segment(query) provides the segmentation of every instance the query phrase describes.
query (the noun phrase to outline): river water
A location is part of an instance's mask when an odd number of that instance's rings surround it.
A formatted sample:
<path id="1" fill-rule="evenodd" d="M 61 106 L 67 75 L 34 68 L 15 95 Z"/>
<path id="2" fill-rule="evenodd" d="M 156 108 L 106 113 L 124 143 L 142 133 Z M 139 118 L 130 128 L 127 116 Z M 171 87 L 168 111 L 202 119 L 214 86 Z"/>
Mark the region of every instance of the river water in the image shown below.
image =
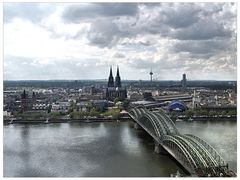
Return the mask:
<path id="1" fill-rule="evenodd" d="M 154 145 L 152 139 L 142 131 L 136 130 L 131 127 L 131 122 L 103 122 L 99 123 L 68 123 L 50 124 L 28 125 L 10 124 L 12 125 L 4 125 L 3 130 L 3 173 L 4 177 L 140 177 L 169 177 L 171 173 L 176 173 L 177 170 L 184 174 L 180 166 L 172 159 L 167 156 L 154 153 Z M 176 122 L 176 125 L 181 133 L 190 133 L 198 136 L 205 140 L 215 148 L 229 164 L 229 167 L 236 172 L 237 166 L 237 128 L 236 121 L 208 122 L 195 121 L 193 122 Z"/>

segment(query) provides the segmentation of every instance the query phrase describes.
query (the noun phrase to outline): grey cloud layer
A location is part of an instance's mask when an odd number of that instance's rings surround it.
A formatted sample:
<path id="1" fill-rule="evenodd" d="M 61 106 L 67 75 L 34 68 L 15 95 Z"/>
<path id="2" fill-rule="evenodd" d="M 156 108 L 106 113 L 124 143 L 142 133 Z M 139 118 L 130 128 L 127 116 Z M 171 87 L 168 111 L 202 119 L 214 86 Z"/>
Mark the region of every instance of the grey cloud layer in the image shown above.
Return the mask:
<path id="1" fill-rule="evenodd" d="M 231 37 L 233 32 L 225 26 L 225 21 L 230 21 L 237 16 L 231 12 L 222 9 L 223 3 L 219 3 L 208 7 L 208 3 L 201 4 L 201 6 L 197 3 L 162 3 L 160 4 L 156 3 L 155 6 L 149 6 L 141 4 L 118 4 L 120 3 L 110 4 L 92 4 L 85 6 L 70 6 L 64 11 L 63 16 L 64 21 L 74 23 L 83 21 L 87 19 L 88 21 L 92 23 L 92 27 L 88 34 L 89 42 L 101 47 L 110 46 L 117 44 L 119 39 L 131 36 L 133 38 L 138 34 L 160 34 L 161 36 L 173 39 L 186 40 L 205 40 L 220 37 Z M 102 40 L 105 42 L 103 45 Z"/>
<path id="2" fill-rule="evenodd" d="M 177 53 L 182 52 L 188 52 L 192 54 L 205 54 L 221 52 L 234 51 L 234 52 L 236 51 L 236 47 L 234 43 L 230 40 L 222 39 L 216 39 L 212 40 L 206 40 L 198 41 L 194 40 L 188 41 L 179 41 L 176 43 L 174 45 L 172 50 Z"/>
<path id="3" fill-rule="evenodd" d="M 111 56 L 114 61 L 122 61 L 124 65 L 136 69 L 142 69 L 149 70 L 150 67 L 157 67 L 160 72 L 167 70 L 192 72 L 194 68 L 201 68 L 203 72 L 210 71 L 208 73 L 227 72 L 229 77 L 231 72 L 233 73 L 232 77 L 236 77 L 236 64 L 237 60 L 236 55 L 237 50 L 236 31 L 236 3 L 80 3 L 72 4 L 63 4 L 63 10 L 59 17 L 64 26 L 75 25 L 80 25 L 86 23 L 90 24 L 89 28 L 82 29 L 77 33 L 73 35 L 71 33 L 62 35 L 50 30 L 52 34 L 52 37 L 59 38 L 63 35 L 66 40 L 77 41 L 82 37 L 86 38 L 88 45 L 97 47 L 104 50 L 113 50 L 116 52 Z M 15 17 L 27 19 L 36 24 L 43 20 L 56 9 L 55 5 L 48 5 L 48 8 L 44 8 L 44 5 L 37 3 L 32 3 L 24 4 L 20 3 L 18 4 L 8 4 L 4 5 L 4 19 L 5 23 L 9 23 Z M 147 56 L 139 55 L 144 52 L 151 54 Z"/>
<path id="4" fill-rule="evenodd" d="M 87 22 L 91 23 L 91 29 L 85 34 L 91 44 L 101 47 L 111 47 L 117 44 L 122 38 L 134 38 L 138 35 L 154 34 L 158 34 L 166 38 L 182 40 L 207 40 L 217 38 L 229 38 L 234 36 L 234 30 L 230 27 L 226 27 L 227 23 L 236 24 L 236 12 L 231 12 L 228 8 L 233 5 L 230 3 L 149 3 L 142 4 L 132 3 L 81 3 L 79 4 L 67 5 L 62 14 L 62 20 L 66 23 L 77 23 Z M 27 19 L 37 24 L 44 16 L 45 18 L 55 9 L 54 4 L 40 3 L 4 3 L 4 18 L 5 22 L 8 22 L 15 17 Z M 77 38 L 82 34 L 78 34 L 72 38 Z"/>
<path id="5" fill-rule="evenodd" d="M 62 16 L 65 21 L 68 22 L 80 22 L 85 19 L 98 18 L 99 16 L 106 17 L 126 16 L 135 16 L 138 10 L 137 4 L 129 3 L 99 3 L 93 4 L 83 3 L 80 5 L 74 5 L 67 7 Z"/>

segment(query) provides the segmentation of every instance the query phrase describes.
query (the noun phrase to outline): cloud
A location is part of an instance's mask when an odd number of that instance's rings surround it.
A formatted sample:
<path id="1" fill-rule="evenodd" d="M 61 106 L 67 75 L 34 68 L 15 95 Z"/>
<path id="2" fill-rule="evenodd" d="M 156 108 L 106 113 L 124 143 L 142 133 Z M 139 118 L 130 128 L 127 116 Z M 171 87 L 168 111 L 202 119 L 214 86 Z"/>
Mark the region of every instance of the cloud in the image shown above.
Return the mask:
<path id="1" fill-rule="evenodd" d="M 115 23 L 108 20 L 98 20 L 94 22 L 91 27 L 87 34 L 87 37 L 90 43 L 90 44 L 95 45 L 101 47 L 110 47 L 116 44 L 120 38 L 122 34 L 124 33 L 120 31 L 118 27 Z"/>
<path id="2" fill-rule="evenodd" d="M 234 13 L 221 7 L 224 4 L 213 5 L 208 8 L 208 4 L 206 3 L 201 4 L 193 3 L 160 3 L 162 4 L 155 3 L 154 5 L 148 6 L 146 4 L 137 6 L 137 4 L 133 6 L 122 4 L 121 5 L 117 3 L 119 9 L 130 6 L 133 13 L 125 13 L 129 10 L 128 8 L 121 14 L 117 11 L 107 14 L 102 11 L 103 7 L 107 9 L 115 4 L 90 4 L 88 9 L 82 5 L 79 11 L 76 10 L 70 11 L 73 8 L 79 9 L 76 7 L 69 7 L 69 11 L 77 13 L 72 17 L 81 20 L 79 21 L 70 21 L 75 23 L 82 22 L 87 19 L 91 24 L 91 28 L 88 33 L 88 39 L 92 45 L 95 45 L 103 48 L 106 47 L 111 48 L 117 44 L 121 40 L 125 38 L 133 39 L 138 35 L 144 36 L 150 34 L 157 34 L 165 38 L 184 40 L 206 40 L 216 38 L 230 38 L 234 33 L 230 26 L 226 26 L 226 22 L 229 22 L 229 17 L 234 18 Z M 135 11 L 138 6 L 139 11 Z M 80 11 L 82 7 L 85 11 Z M 151 43 L 149 40 L 146 45 Z M 94 20 L 92 16 L 95 16 Z M 70 20 L 72 18 L 66 18 Z"/>
<path id="3" fill-rule="evenodd" d="M 208 75 L 220 79 L 236 79 L 236 65 L 237 59 L 236 54 L 237 50 L 236 3 L 120 3 L 67 3 L 63 4 L 55 3 L 4 3 L 4 56 L 4 74 L 9 78 L 50 78 L 76 78 L 92 78 L 96 77 L 107 78 L 109 70 L 109 65 L 120 65 L 122 77 L 126 79 L 149 79 L 149 71 L 152 66 L 154 72 L 154 76 L 160 79 L 179 79 L 184 71 L 194 78 L 202 78 L 209 79 Z M 91 67 L 94 72 L 87 72 L 86 69 Z"/>
<path id="4" fill-rule="evenodd" d="M 200 18 L 199 17 L 199 12 L 201 12 L 200 7 L 193 3 L 189 3 L 173 4 L 169 3 L 171 4 L 163 4 L 163 6 L 160 11 L 160 15 L 161 21 L 165 24 L 169 25 L 170 27 L 177 28 L 185 28 L 194 24 L 197 23 Z"/>
<path id="5" fill-rule="evenodd" d="M 28 20 L 33 22 L 34 23 L 38 23 L 45 17 L 53 12 L 55 8 L 55 6 L 54 4 L 42 3 L 4 3 L 3 8 L 4 17 L 4 21 L 5 23 L 9 23 L 15 18 L 19 18 Z"/>
<path id="6" fill-rule="evenodd" d="M 102 17 L 110 17 L 129 16 L 134 16 L 138 12 L 138 8 L 137 4 L 133 3 L 95 3 L 91 4 L 85 3 L 83 3 L 79 5 L 72 5 L 66 8 L 62 16 L 65 22 L 72 23 L 80 22 L 86 19 L 98 18 L 99 16 Z"/>
<path id="7" fill-rule="evenodd" d="M 125 58 L 126 56 L 122 53 L 117 52 L 118 53 L 116 53 L 112 56 L 115 58 Z"/>
<path id="8" fill-rule="evenodd" d="M 81 23 L 87 22 L 91 24 L 86 36 L 90 44 L 103 48 L 106 47 L 110 48 L 118 43 L 119 40 L 123 37 L 127 37 L 132 34 L 124 29 L 121 29 L 121 25 L 117 21 L 117 19 L 131 16 L 135 16 L 138 12 L 138 4 L 132 3 L 95 3 L 91 4 L 83 3 L 79 5 L 73 5 L 69 6 L 64 10 L 62 14 L 62 18 L 63 22 L 71 24 L 74 23 L 80 24 Z M 72 37 L 77 39 L 82 34 L 77 32 L 77 35 Z"/>
<path id="9" fill-rule="evenodd" d="M 4 79 L 11 79 L 9 80 L 15 79 L 20 80 L 28 78 L 26 79 L 57 79 L 72 79 L 98 79 L 95 77 L 101 77 L 102 74 L 104 74 L 106 78 L 108 72 L 107 67 L 100 69 L 95 64 L 99 61 L 96 59 L 84 59 L 86 60 L 80 59 L 76 60 L 67 59 L 63 59 L 60 61 L 57 59 L 51 59 L 51 62 L 45 61 L 45 58 L 33 58 L 14 56 L 4 56 Z M 91 68 L 91 71 L 88 69 Z"/>
<path id="10" fill-rule="evenodd" d="M 149 3 L 142 4 L 132 3 L 82 3 L 80 4 L 68 5 L 63 10 L 61 17 L 66 24 L 63 26 L 71 26 L 74 24 L 78 24 L 89 23 L 88 27 L 83 31 L 82 29 L 72 35 L 68 35 L 64 34 L 64 37 L 69 37 L 75 39 L 77 39 L 85 34 L 90 44 L 103 48 L 111 48 L 115 46 L 120 42 L 126 38 L 133 39 L 139 35 L 143 36 L 152 35 L 159 35 L 164 38 L 183 40 L 205 40 L 217 38 L 229 38 L 237 34 L 233 31 L 237 28 L 232 28 L 236 15 L 234 9 L 230 3 Z M 152 45 L 151 41 L 147 40 L 142 42 L 143 45 Z M 229 25 L 229 18 L 231 19 L 231 23 Z"/>
<path id="11" fill-rule="evenodd" d="M 195 40 L 189 41 L 180 41 L 176 42 L 172 48 L 172 51 L 176 53 L 183 52 L 187 52 L 191 54 L 206 54 L 213 53 L 213 55 L 218 53 L 230 51 L 236 51 L 236 42 L 224 39 L 212 39 L 214 40 L 209 40 L 199 41 Z"/>
<path id="12" fill-rule="evenodd" d="M 181 40 L 204 40 L 211 39 L 219 37 L 231 37 L 232 32 L 228 29 L 225 28 L 223 24 L 218 24 L 218 22 L 211 20 L 207 19 L 209 20 L 202 20 L 197 23 L 196 23 L 189 27 L 183 29 L 177 30 L 171 35 L 172 37 L 173 38 Z"/>

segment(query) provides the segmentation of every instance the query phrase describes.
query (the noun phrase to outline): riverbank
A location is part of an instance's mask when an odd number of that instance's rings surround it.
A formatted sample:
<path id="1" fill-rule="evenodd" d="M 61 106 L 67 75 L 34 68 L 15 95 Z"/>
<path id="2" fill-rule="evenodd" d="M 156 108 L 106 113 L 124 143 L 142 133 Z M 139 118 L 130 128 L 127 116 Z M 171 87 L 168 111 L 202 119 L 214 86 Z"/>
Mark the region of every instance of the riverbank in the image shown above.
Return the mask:
<path id="1" fill-rule="evenodd" d="M 217 117 L 207 117 L 200 116 L 196 117 L 189 118 L 183 117 L 178 117 L 177 120 L 174 121 L 237 121 L 237 117 L 236 116 L 232 116 L 228 117 L 227 116 Z"/>
<path id="2" fill-rule="evenodd" d="M 58 123 L 86 123 L 105 122 L 114 122 L 125 121 L 129 121 L 133 120 L 129 117 L 123 117 L 118 119 L 104 118 L 91 118 L 85 119 L 87 118 L 79 119 L 47 119 L 49 120 L 44 119 L 40 119 L 36 120 L 32 119 L 31 120 L 13 119 L 4 119 L 4 123 L 5 125 L 10 124 L 39 124 Z M 179 118 L 176 120 L 174 121 L 186 121 L 190 122 L 195 121 L 236 121 L 237 119 L 237 117 L 195 117 L 191 119 L 185 118 Z"/>
<path id="3" fill-rule="evenodd" d="M 4 119 L 4 124 L 40 124 L 57 123 L 72 123 L 76 122 L 81 123 L 86 123 L 103 122 L 112 122 L 125 121 L 129 121 L 132 119 L 129 117 L 123 117 L 118 119 L 104 118 L 92 118 L 74 119 L 41 119 L 36 120 L 32 119 L 28 120 L 16 119 Z"/>

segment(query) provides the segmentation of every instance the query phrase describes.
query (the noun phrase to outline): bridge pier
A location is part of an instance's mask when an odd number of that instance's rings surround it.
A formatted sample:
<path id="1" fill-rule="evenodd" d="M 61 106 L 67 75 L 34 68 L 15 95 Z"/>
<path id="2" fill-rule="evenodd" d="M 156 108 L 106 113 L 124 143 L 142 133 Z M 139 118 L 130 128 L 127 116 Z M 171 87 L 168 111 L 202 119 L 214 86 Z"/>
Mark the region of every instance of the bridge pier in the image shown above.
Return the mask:
<path id="1" fill-rule="evenodd" d="M 133 125 L 134 129 L 139 130 L 143 128 L 138 124 L 139 123 L 134 122 L 134 127 Z"/>
<path id="2" fill-rule="evenodd" d="M 168 153 L 155 139 L 154 141 L 155 146 L 154 151 L 155 153 L 160 154 L 167 155 Z"/>

